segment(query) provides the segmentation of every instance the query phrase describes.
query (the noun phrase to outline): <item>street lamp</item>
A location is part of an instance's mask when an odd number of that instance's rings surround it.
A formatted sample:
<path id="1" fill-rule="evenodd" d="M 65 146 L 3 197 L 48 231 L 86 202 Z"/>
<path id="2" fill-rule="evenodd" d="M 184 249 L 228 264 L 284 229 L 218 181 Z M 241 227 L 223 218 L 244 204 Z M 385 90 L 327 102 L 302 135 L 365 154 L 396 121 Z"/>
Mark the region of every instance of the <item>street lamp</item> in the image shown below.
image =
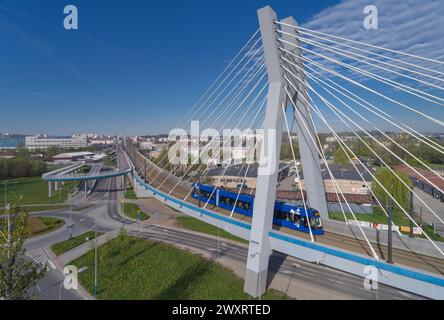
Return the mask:
<path id="1" fill-rule="evenodd" d="M 5 223 L 7 219 L 6 215 L 7 205 L 7 190 L 8 184 L 16 184 L 19 182 L 10 182 L 7 180 L 5 180 L 5 181 L 1 183 L 5 185 L 4 202 L 5 218 Z"/>
<path id="2" fill-rule="evenodd" d="M 94 261 L 95 266 L 94 275 L 94 281 L 93 296 L 96 297 L 97 292 L 98 272 L 98 265 L 97 246 L 97 235 L 98 227 L 96 222 L 93 218 L 94 226 L 88 230 L 85 232 L 87 232 L 93 228 L 94 228 L 95 232 L 94 247 L 94 256 L 95 254 Z M 87 220 L 87 218 L 84 218 L 79 221 L 81 222 Z"/>
<path id="3" fill-rule="evenodd" d="M 94 281 L 94 285 L 93 296 L 96 297 L 97 293 L 97 278 L 98 268 L 97 251 L 97 225 L 94 220 L 95 226 L 95 262 L 95 268 Z"/>
<path id="4" fill-rule="evenodd" d="M 69 229 L 69 239 L 72 239 L 72 231 L 74 227 L 73 223 L 72 222 L 72 194 L 70 193 L 68 194 L 69 200 L 69 204 L 70 210 L 69 208 L 70 223 L 68 227 Z"/>

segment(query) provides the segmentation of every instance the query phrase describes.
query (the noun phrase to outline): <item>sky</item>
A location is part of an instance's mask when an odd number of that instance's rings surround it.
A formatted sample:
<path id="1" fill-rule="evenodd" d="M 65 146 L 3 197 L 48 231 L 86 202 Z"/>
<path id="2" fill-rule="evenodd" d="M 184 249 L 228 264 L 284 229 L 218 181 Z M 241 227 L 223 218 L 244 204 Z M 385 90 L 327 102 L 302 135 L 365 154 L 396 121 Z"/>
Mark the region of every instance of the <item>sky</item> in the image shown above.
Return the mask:
<path id="1" fill-rule="evenodd" d="M 177 124 L 224 68 L 228 62 L 258 28 L 256 10 L 269 3 L 281 18 L 293 15 L 300 25 L 311 29 L 410 52 L 444 61 L 442 17 L 444 13 L 444 4 L 440 1 L 375 0 L 380 16 L 379 29 L 372 32 L 362 28 L 363 8 L 370 1 L 350 0 L 313 1 L 285 0 L 277 1 L 227 0 L 197 1 L 87 0 L 66 2 L 58 0 L 0 0 L 0 131 L 27 134 L 45 133 L 59 135 L 91 132 L 124 135 L 166 133 Z M 68 4 L 76 4 L 79 14 L 79 30 L 65 30 L 63 26 L 63 7 Z M 435 117 L 443 119 L 443 111 L 413 100 Z M 416 123 L 416 118 L 394 108 L 394 113 Z M 443 128 L 417 122 L 425 132 Z"/>

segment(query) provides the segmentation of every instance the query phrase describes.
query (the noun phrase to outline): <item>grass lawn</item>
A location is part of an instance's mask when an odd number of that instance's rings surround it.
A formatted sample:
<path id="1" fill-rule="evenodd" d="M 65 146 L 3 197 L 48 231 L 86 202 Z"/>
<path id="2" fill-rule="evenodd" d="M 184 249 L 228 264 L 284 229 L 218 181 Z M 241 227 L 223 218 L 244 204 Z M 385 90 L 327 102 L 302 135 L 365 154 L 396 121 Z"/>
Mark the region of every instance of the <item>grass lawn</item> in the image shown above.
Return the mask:
<path id="1" fill-rule="evenodd" d="M 87 232 L 82 234 L 71 239 L 51 245 L 51 249 L 56 255 L 60 255 L 67 251 L 68 251 L 78 246 L 79 246 L 88 241 L 95 238 L 95 232 L 93 231 L 89 231 Z M 98 237 L 99 236 L 104 233 L 97 232 Z"/>
<path id="2" fill-rule="evenodd" d="M 54 210 L 61 209 L 69 207 L 68 205 L 61 204 L 59 205 L 50 205 L 34 206 L 30 206 L 22 207 L 22 208 L 27 210 L 28 213 L 37 212 L 51 211 Z M 5 211 L 4 209 L 0 209 L 0 215 L 4 215 Z"/>
<path id="3" fill-rule="evenodd" d="M 194 218 L 186 216 L 180 216 L 175 218 L 181 225 L 183 228 L 187 229 L 208 234 L 216 236 L 218 235 L 218 228 L 214 226 Z M 219 227 L 219 235 L 220 237 L 237 241 L 244 243 L 248 243 L 249 242 L 241 238 L 235 236 L 227 232 L 223 229 Z"/>
<path id="4" fill-rule="evenodd" d="M 33 237 L 48 233 L 57 229 L 64 225 L 64 221 L 56 218 L 50 217 L 35 217 L 29 216 L 27 222 L 30 229 L 30 233 L 29 237 Z M 7 225 L 3 217 L 0 221 L 0 229 L 6 232 L 7 230 Z M 0 238 L 0 243 L 4 242 L 4 238 Z"/>
<path id="5" fill-rule="evenodd" d="M 138 205 L 131 203 L 124 203 L 124 215 L 137 220 L 137 216 L 140 215 L 139 220 L 143 221 L 149 219 L 150 216 L 142 211 L 140 209 Z"/>
<path id="6" fill-rule="evenodd" d="M 26 177 L 28 178 L 8 179 L 7 194 L 8 202 L 13 201 L 18 201 L 22 195 L 23 197 L 21 204 L 53 204 L 60 203 L 66 200 L 68 193 L 73 191 L 76 184 L 74 183 L 65 183 L 65 185 L 60 185 L 62 190 L 53 192 L 53 196 L 49 198 L 48 195 L 48 187 L 47 182 L 41 179 L 41 177 Z M 5 193 L 5 185 L 0 183 L 0 193 L 2 201 Z M 3 207 L 4 203 L 0 201 L 0 206 Z"/>
<path id="7" fill-rule="evenodd" d="M 125 195 L 124 195 L 126 199 L 133 199 L 133 200 L 137 199 L 137 197 L 133 189 L 131 188 L 132 189 L 128 189 L 125 193 Z"/>
<path id="8" fill-rule="evenodd" d="M 114 299 L 203 299 L 249 299 L 250 297 L 243 292 L 243 280 L 237 276 L 230 270 L 199 256 L 163 243 L 134 238 L 123 234 L 98 248 L 98 298 L 103 300 Z M 89 267 L 86 271 L 79 274 L 80 283 L 91 293 L 93 289 L 94 279 L 94 251 L 91 252 L 69 263 L 80 268 L 85 266 Z M 284 299 L 285 295 L 273 290 L 269 290 L 262 299 Z"/>

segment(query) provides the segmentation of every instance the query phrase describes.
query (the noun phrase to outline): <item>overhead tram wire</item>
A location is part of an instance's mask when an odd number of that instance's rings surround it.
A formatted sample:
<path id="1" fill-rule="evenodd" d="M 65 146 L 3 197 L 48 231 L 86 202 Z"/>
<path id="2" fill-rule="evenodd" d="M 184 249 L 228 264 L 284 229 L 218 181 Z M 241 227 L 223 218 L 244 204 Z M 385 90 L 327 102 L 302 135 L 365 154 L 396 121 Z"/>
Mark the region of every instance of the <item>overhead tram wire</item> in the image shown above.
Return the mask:
<path id="1" fill-rule="evenodd" d="M 412 157 L 426 168 L 433 174 L 438 178 L 444 181 L 444 177 L 443 177 L 433 170 L 425 163 L 420 159 L 414 155 L 408 150 L 394 140 L 384 132 L 377 127 L 371 122 L 356 111 L 343 101 L 336 96 L 336 95 L 332 93 L 327 89 L 323 88 L 325 90 L 335 97 L 339 101 L 344 105 L 351 111 L 360 117 L 360 118 L 373 127 L 380 133 Z M 306 71 L 304 72 L 315 82 L 320 86 L 319 82 L 330 87 L 332 87 L 326 83 L 322 80 Z M 444 193 L 444 191 L 442 190 L 427 178 L 413 168 L 412 170 L 422 177 L 435 188 Z M 374 140 L 379 144 L 386 149 L 391 153 L 393 152 L 377 140 Z M 395 155 L 400 161 L 405 163 L 405 161 L 396 155 Z M 284 60 L 291 64 L 291 62 L 284 58 Z M 348 98 L 348 96 L 340 92 L 339 92 Z M 300 68 L 300 67 L 293 65 L 296 67 Z M 361 105 L 358 101 L 357 103 Z M 364 105 L 363 107 L 367 109 Z"/>
<path id="2" fill-rule="evenodd" d="M 298 41 L 306 43 L 314 47 L 318 47 L 333 53 L 337 55 L 343 56 L 365 64 L 385 71 L 391 73 L 395 74 L 400 77 L 403 77 L 440 90 L 444 90 L 444 88 L 440 86 L 434 84 L 430 82 L 424 81 L 418 78 L 415 78 L 405 74 L 392 70 L 386 68 L 354 57 L 352 56 L 357 56 L 361 58 L 380 63 L 385 64 L 393 68 L 394 66 L 388 63 L 383 62 L 378 60 L 352 52 L 342 49 L 334 47 L 329 47 L 329 46 L 313 40 L 302 37 L 299 37 L 289 33 L 282 31 L 278 31 L 285 35 L 291 36 L 299 40 Z M 402 68 L 402 70 L 406 71 L 411 72 L 410 70 Z M 442 81 L 444 80 L 437 78 Z"/>
<path id="3" fill-rule="evenodd" d="M 293 108 L 301 120 L 312 141 L 320 154 L 321 153 L 319 149 L 321 147 L 316 144 L 316 141 L 310 132 L 308 128 L 308 123 L 307 125 L 305 119 L 298 109 L 286 86 L 284 86 L 287 96 L 293 107 Z M 342 197 L 346 204 L 355 221 L 358 222 L 354 213 L 342 191 L 332 173 L 328 164 L 326 160 L 322 159 L 325 161 L 324 163 L 328 171 L 330 176 L 340 192 Z M 370 249 L 373 256 L 377 261 L 379 258 L 364 232 L 361 226 L 357 223 L 358 227 L 360 230 L 367 244 Z M 287 77 L 287 81 L 293 88 L 293 89 L 297 91 L 299 96 L 303 97 L 303 96 Z M 308 104 L 308 102 L 304 97 L 304 99 Z"/>
<path id="4" fill-rule="evenodd" d="M 191 121 L 193 118 L 202 108 L 220 87 L 234 72 L 239 66 L 246 56 L 248 56 L 255 47 L 260 40 L 260 36 L 259 38 L 254 44 L 244 55 L 233 68 L 225 77 L 206 99 L 196 111 L 195 111 L 188 119 L 186 115 L 181 122 L 184 120 L 186 121 L 183 124 L 179 123 L 180 126 L 183 126 Z M 222 76 L 224 74 L 225 74 L 238 58 L 251 43 L 258 34 L 261 29 L 257 29 L 257 30 L 253 35 L 236 55 L 222 72 L 213 83 L 205 92 L 199 100 L 192 108 L 193 110 L 199 103 L 215 85 Z M 206 107 L 209 108 L 210 104 Z M 186 113 L 189 114 L 190 112 Z"/>
<path id="5" fill-rule="evenodd" d="M 349 69 L 357 73 L 371 78 L 382 83 L 392 86 L 392 87 L 405 92 L 442 107 L 444 106 L 444 104 L 423 96 L 421 95 L 422 94 L 433 98 L 437 100 L 444 101 L 444 99 L 405 85 L 389 79 L 385 79 L 385 78 L 364 70 L 358 67 L 355 67 L 349 64 L 340 61 L 317 52 L 302 46 L 299 46 L 287 41 L 281 39 L 277 39 L 282 42 L 290 44 L 295 47 L 308 52 L 316 56 L 320 57 L 344 68 Z M 412 92 L 411 91 L 420 92 L 422 93 L 420 94 Z"/>
<path id="6" fill-rule="evenodd" d="M 325 33 L 306 28 L 300 26 L 296 26 L 286 23 L 280 21 L 276 21 L 277 24 L 284 25 L 295 28 L 299 30 L 300 30 L 312 33 L 319 34 L 341 40 L 357 44 L 364 46 L 371 47 L 379 50 L 386 51 L 400 55 L 408 56 L 414 58 L 422 60 L 439 64 L 444 64 L 444 61 L 441 61 L 437 60 L 408 53 L 379 46 L 374 45 L 354 40 Z"/>
<path id="7" fill-rule="evenodd" d="M 315 90 L 310 86 L 308 84 L 308 88 L 312 90 L 333 112 L 333 109 L 340 113 L 350 121 L 362 131 L 376 142 L 385 148 L 394 155 L 397 156 L 397 155 L 393 153 L 370 134 L 364 129 L 342 112 L 339 110 Z M 385 162 L 369 145 L 350 127 L 350 128 L 355 135 L 361 142 L 365 144 L 368 149 L 374 153 L 377 158 L 398 178 L 398 180 L 408 188 L 410 187 L 399 177 L 399 175 L 388 166 Z M 443 224 L 444 222 L 434 211 L 427 203 L 413 191 L 412 191 L 416 198 L 429 210 L 430 210 L 433 215 Z M 405 164 L 411 169 L 416 172 L 418 172 L 401 158 L 397 157 L 399 160 Z M 297 80 L 300 80 L 285 67 L 284 68 L 288 72 Z M 338 116 L 343 122 L 347 125 L 347 124 L 343 119 Z M 364 168 L 371 173 L 365 166 Z"/>

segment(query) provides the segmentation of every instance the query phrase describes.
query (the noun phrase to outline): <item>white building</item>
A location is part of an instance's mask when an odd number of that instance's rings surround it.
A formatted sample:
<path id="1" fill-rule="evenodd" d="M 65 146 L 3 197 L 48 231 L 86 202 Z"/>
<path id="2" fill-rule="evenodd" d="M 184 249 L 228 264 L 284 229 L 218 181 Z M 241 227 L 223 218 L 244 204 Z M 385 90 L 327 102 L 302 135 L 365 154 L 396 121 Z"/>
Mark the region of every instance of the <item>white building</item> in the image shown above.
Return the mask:
<path id="1" fill-rule="evenodd" d="M 73 148 L 77 149 L 82 148 L 87 148 L 87 139 L 86 135 L 75 136 L 71 138 L 63 137 L 64 138 L 54 137 L 42 136 L 36 135 L 38 136 L 27 136 L 25 142 L 25 146 L 30 150 L 34 150 L 39 149 L 44 150 L 52 147 L 61 148 Z"/>

